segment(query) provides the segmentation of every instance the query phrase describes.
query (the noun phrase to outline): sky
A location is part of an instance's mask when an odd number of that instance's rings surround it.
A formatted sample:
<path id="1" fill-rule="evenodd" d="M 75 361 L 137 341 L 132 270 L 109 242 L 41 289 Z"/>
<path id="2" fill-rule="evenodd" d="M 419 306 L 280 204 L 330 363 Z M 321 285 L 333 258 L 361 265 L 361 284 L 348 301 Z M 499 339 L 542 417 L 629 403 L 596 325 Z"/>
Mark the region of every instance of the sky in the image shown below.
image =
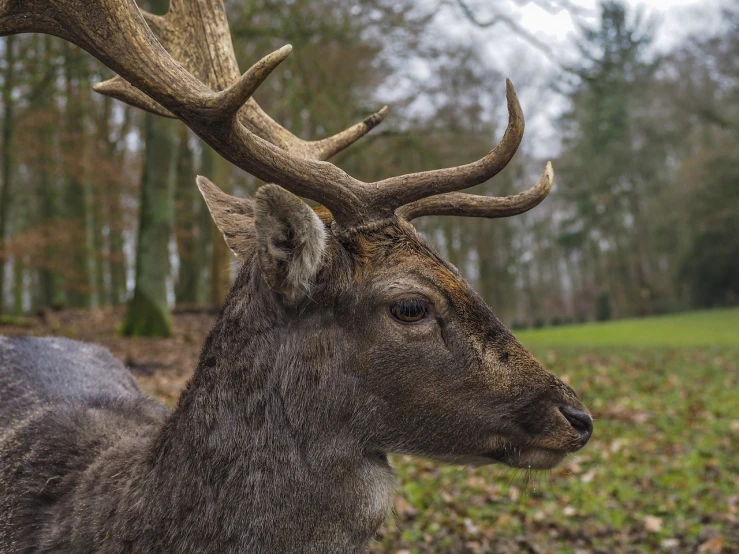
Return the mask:
<path id="1" fill-rule="evenodd" d="M 540 2 L 513 0 L 465 0 L 480 20 L 488 20 L 494 12 L 485 5 L 493 6 L 511 16 L 521 28 L 549 46 L 555 58 L 560 61 L 573 51 L 572 44 L 577 35 L 578 22 L 597 26 L 599 0 L 569 0 L 576 10 L 549 11 L 540 6 Z M 720 21 L 722 7 L 735 0 L 625 0 L 631 13 L 641 10 L 656 22 L 656 33 L 654 46 L 657 50 L 666 51 L 690 34 L 709 31 L 717 27 Z M 502 39 L 510 34 L 503 24 L 487 29 L 477 29 L 460 15 L 458 10 L 454 18 L 444 18 L 448 23 L 445 30 L 451 35 L 461 37 L 472 35 L 482 43 L 492 43 L 500 51 Z M 529 50 L 522 40 L 511 35 L 511 49 Z"/>
<path id="2" fill-rule="evenodd" d="M 656 48 L 667 49 L 692 32 L 704 31 L 717 25 L 720 15 L 721 7 L 727 4 L 727 0 L 627 0 L 626 3 L 632 10 L 641 9 L 657 18 L 658 23 L 656 41 Z M 521 23 L 529 32 L 541 33 L 557 42 L 567 42 L 574 36 L 575 27 L 571 14 L 562 11 L 557 14 L 552 14 L 533 3 L 528 3 L 521 10 Z M 584 11 L 583 19 L 595 23 L 597 19 L 597 2 L 593 0 L 578 0 L 572 3 Z"/>
<path id="3" fill-rule="evenodd" d="M 560 66 L 576 59 L 575 41 L 578 37 L 578 24 L 583 23 L 596 28 L 599 18 L 598 0 L 569 0 L 577 9 L 556 11 L 543 9 L 540 5 L 545 0 L 465 0 L 480 21 L 490 20 L 493 7 L 511 16 L 521 28 L 549 48 L 549 57 L 530 43 L 500 24 L 490 28 L 480 29 L 471 24 L 460 12 L 439 14 L 438 19 L 445 35 L 480 45 L 483 55 L 515 83 L 526 83 L 522 94 L 519 86 L 519 97 L 526 113 L 530 147 L 535 154 L 549 157 L 558 151 L 557 130 L 554 123 L 564 104 L 551 90 L 551 81 Z M 693 33 L 708 33 L 719 28 L 722 8 L 738 0 L 624 0 L 632 14 L 640 10 L 656 23 L 653 47 L 656 51 L 666 52 Z M 495 101 L 496 108 L 504 108 L 503 102 Z M 501 84 L 500 97 L 504 99 L 504 88 Z"/>

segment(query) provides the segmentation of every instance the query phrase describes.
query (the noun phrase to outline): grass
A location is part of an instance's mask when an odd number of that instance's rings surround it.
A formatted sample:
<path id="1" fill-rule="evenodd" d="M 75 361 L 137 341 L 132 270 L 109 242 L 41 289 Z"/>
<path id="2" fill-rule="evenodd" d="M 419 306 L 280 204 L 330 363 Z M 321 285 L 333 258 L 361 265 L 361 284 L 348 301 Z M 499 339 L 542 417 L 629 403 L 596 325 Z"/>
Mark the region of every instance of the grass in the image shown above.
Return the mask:
<path id="1" fill-rule="evenodd" d="M 595 433 L 589 445 L 562 468 L 547 474 L 519 472 L 496 467 L 473 469 L 450 467 L 403 457 L 393 459 L 403 485 L 391 518 L 373 552 L 436 553 L 550 553 L 562 554 L 694 552 L 699 553 L 739 553 L 739 315 L 739 310 L 722 310 L 656 318 L 531 331 L 519 336 L 546 366 L 573 386 L 595 417 Z"/>
<path id="2" fill-rule="evenodd" d="M 30 327 L 34 324 L 32 320 L 21 316 L 17 316 L 7 315 L 0 314 L 0 325 L 5 326 L 26 327 Z"/>
<path id="3" fill-rule="evenodd" d="M 543 364 L 573 386 L 595 417 L 595 433 L 587 447 L 562 468 L 548 473 L 525 473 L 494 466 L 475 470 L 394 456 L 400 484 L 393 513 L 372 548 L 374 554 L 636 554 L 646 553 L 739 554 L 739 310 L 723 310 L 657 318 L 539 330 L 519 334 Z M 115 331 L 124 312 L 84 310 L 48 314 L 44 320 L 33 320 L 35 327 L 3 327 L 2 333 L 64 334 L 105 344 L 134 367 L 157 367 L 155 372 L 137 375 L 142 388 L 173 404 L 193 365 L 204 336 L 213 323 L 213 315 L 175 314 L 174 339 L 123 339 Z"/>
<path id="4" fill-rule="evenodd" d="M 519 331 L 515 334 L 524 344 L 550 346 L 672 346 L 676 347 L 693 346 L 710 346 L 714 345 L 739 346 L 739 308 L 717 310 L 701 311 L 639 319 L 626 319 L 609 322 L 545 328 L 534 330 Z"/>

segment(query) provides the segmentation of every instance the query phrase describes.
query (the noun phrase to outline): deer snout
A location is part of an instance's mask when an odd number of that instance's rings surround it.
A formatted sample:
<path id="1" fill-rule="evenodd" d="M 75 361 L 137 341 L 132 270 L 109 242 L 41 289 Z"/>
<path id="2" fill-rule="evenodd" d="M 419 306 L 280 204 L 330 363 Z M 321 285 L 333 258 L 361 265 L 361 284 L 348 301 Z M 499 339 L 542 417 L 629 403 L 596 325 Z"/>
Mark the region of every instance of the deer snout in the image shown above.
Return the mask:
<path id="1" fill-rule="evenodd" d="M 559 409 L 562 414 L 578 435 L 580 439 L 580 447 L 584 447 L 591 437 L 593 430 L 593 422 L 592 418 L 589 414 L 582 410 L 568 406 L 560 406 Z"/>

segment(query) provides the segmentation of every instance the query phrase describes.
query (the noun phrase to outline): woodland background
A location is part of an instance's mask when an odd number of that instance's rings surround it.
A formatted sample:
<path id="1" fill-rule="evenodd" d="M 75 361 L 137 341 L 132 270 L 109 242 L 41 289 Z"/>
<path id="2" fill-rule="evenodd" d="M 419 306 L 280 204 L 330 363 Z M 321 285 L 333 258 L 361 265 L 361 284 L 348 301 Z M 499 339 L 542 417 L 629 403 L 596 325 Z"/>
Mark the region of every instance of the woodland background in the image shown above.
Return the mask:
<path id="1" fill-rule="evenodd" d="M 505 172 L 479 188 L 488 195 L 508 195 L 532 186 L 550 157 L 556 170 L 556 187 L 543 205 L 528 214 L 506 220 L 427 218 L 418 225 L 468 278 L 506 324 L 520 328 L 649 315 L 736 304 L 739 293 L 739 3 L 727 2 L 720 26 L 688 36 L 665 52 L 654 48 L 653 38 L 660 22 L 644 10 L 629 10 L 618 2 L 601 3 L 598 13 L 580 22 L 576 54 L 560 61 L 538 38 L 517 27 L 512 15 L 518 4 L 406 0 L 226 1 L 241 68 L 289 41 L 296 51 L 259 90 L 257 100 L 273 117 L 299 136 L 316 139 L 347 127 L 387 103 L 391 114 L 378 129 L 332 161 L 364 180 L 473 161 L 487 152 L 498 140 L 505 125 L 504 76 L 513 78 L 530 123 L 520 152 Z M 171 331 L 170 310 L 218 307 L 228 289 L 235 262 L 214 228 L 193 182 L 202 173 L 233 194 L 252 194 L 259 183 L 217 156 L 179 123 L 156 118 L 94 93 L 90 85 L 111 76 L 107 69 L 78 48 L 46 35 L 7 37 L 0 42 L 0 309 L 6 318 L 61 309 L 130 305 L 120 331 L 128 335 L 167 336 Z M 466 34 L 443 32 L 455 19 L 477 27 L 504 28 L 525 38 L 503 58 L 491 58 Z M 581 9 L 565 1 L 543 3 L 553 10 L 567 10 L 577 19 Z M 167 0 L 152 0 L 142 7 L 165 13 Z M 536 124 L 543 112 L 548 124 Z"/>

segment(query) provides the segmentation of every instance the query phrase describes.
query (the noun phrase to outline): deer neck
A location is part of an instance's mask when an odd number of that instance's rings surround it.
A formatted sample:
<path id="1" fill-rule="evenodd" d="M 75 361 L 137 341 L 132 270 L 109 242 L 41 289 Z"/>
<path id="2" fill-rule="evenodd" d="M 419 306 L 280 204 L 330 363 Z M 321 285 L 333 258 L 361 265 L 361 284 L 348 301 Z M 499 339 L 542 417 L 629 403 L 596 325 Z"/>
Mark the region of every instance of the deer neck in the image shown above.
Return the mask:
<path id="1" fill-rule="evenodd" d="M 395 480 L 384 456 L 367 452 L 354 420 L 350 384 L 342 381 L 342 348 L 330 349 L 325 342 L 331 331 L 296 337 L 290 328 L 291 321 L 263 285 L 256 269 L 245 267 L 241 273 L 203 349 L 198 366 L 173 415 L 157 441 L 154 454 L 155 466 L 173 480 L 172 485 L 191 498 L 191 502 L 176 503 L 202 512 L 202 519 L 189 518 L 233 533 L 223 533 L 222 540 L 250 552 L 364 552 L 389 510 Z"/>

